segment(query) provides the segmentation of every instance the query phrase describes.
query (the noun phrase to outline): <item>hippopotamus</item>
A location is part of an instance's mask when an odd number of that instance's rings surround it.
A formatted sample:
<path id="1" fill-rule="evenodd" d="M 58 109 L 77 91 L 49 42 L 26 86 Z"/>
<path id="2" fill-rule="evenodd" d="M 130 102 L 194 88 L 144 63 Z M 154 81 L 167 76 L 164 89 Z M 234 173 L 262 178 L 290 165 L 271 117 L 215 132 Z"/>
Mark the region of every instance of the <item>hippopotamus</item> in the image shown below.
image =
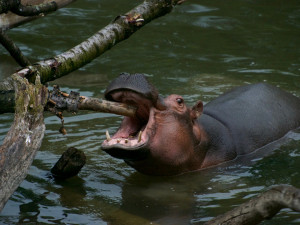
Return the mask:
<path id="1" fill-rule="evenodd" d="M 180 95 L 173 94 L 163 98 L 143 74 L 131 74 L 123 73 L 109 84 L 105 92 L 105 98 L 111 101 L 120 102 L 138 107 L 134 117 L 124 117 L 118 130 L 111 138 L 107 132 L 107 138 L 101 145 L 102 150 L 114 157 L 121 159 L 139 172 L 150 175 L 174 175 L 199 170 L 217 165 L 227 161 L 233 160 L 239 156 L 248 154 L 281 138 L 288 132 L 300 126 L 300 99 L 293 95 L 267 83 L 252 84 L 235 88 L 211 101 L 204 106 L 201 100 L 196 102 L 194 106 L 188 107 Z"/>

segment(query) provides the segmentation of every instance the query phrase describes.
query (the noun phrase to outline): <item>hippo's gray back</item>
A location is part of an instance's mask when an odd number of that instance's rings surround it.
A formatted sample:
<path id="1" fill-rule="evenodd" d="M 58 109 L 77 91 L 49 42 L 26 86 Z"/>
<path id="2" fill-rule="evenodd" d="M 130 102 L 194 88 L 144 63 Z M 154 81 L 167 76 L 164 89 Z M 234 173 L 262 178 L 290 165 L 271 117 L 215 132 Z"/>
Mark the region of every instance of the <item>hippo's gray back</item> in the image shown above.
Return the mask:
<path id="1" fill-rule="evenodd" d="M 287 132 L 300 126 L 300 99 L 287 92 L 283 91 L 276 87 L 265 83 L 259 83 L 240 87 L 222 95 L 204 106 L 204 114 L 214 118 L 223 124 L 227 128 L 237 152 L 237 154 L 246 154 L 284 136 Z"/>

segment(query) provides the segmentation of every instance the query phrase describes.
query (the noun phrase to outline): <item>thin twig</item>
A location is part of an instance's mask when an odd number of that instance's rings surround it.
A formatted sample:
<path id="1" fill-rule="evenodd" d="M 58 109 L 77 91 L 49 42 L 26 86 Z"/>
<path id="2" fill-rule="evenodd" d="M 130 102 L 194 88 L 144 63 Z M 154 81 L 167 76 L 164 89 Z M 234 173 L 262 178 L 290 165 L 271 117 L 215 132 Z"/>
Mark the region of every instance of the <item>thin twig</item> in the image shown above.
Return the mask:
<path id="1" fill-rule="evenodd" d="M 0 42 L 6 49 L 19 65 L 23 67 L 31 65 L 30 61 L 23 55 L 21 51 L 14 43 L 6 34 L 1 28 L 0 30 Z"/>

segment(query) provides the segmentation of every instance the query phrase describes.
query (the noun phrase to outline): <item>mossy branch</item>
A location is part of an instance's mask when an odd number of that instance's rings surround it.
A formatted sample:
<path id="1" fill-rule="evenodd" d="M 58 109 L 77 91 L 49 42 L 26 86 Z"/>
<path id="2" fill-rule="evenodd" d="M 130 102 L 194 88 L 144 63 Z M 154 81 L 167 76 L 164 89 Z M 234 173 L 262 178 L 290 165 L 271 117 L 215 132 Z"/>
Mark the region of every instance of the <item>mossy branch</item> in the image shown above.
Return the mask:
<path id="1" fill-rule="evenodd" d="M 32 82 L 34 81 L 37 74 L 41 75 L 41 82 L 44 83 L 54 80 L 66 75 L 90 62 L 121 41 L 125 40 L 142 27 L 151 21 L 172 11 L 173 7 L 177 4 L 183 2 L 178 0 L 146 0 L 146 1 L 130 11 L 121 16 L 119 16 L 111 23 L 83 42 L 68 51 L 44 61 L 38 62 L 31 66 L 25 68 L 18 72 L 19 74 L 27 78 Z"/>

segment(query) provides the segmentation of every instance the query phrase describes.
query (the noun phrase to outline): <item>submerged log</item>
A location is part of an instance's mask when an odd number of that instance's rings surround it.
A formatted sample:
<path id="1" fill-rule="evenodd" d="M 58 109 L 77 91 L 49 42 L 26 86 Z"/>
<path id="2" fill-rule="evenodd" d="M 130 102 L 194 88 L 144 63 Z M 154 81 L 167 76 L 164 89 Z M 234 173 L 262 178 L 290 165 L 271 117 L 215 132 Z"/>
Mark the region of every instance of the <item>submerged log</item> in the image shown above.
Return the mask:
<path id="1" fill-rule="evenodd" d="M 73 147 L 71 147 L 65 151 L 57 162 L 51 170 L 52 175 L 56 178 L 61 179 L 66 179 L 74 176 L 78 174 L 83 166 L 84 166 L 86 162 L 86 158 L 85 153 Z"/>
<path id="2" fill-rule="evenodd" d="M 14 121 L 2 144 L 0 147 L 0 212 L 9 198 L 26 176 L 28 168 L 29 168 L 37 151 L 40 147 L 44 135 L 45 127 L 43 119 L 44 105 L 46 104 L 48 91 L 44 86 L 39 83 L 38 76 L 36 81 L 36 85 L 29 84 L 27 80 L 21 78 L 16 74 L 12 76 L 11 85 L 16 90 L 15 113 Z"/>

